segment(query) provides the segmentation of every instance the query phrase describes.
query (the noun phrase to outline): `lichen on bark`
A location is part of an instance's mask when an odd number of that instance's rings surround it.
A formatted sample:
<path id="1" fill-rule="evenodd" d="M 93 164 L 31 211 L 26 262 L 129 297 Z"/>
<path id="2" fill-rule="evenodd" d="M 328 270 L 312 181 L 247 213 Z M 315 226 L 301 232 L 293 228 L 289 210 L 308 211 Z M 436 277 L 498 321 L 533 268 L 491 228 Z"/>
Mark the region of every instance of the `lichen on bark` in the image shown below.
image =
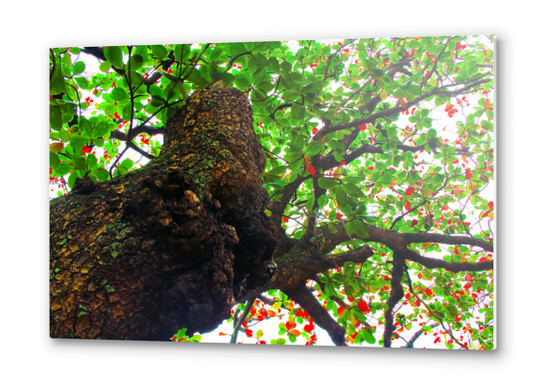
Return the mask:
<path id="1" fill-rule="evenodd" d="M 167 340 L 180 328 L 188 328 L 188 333 L 211 331 L 230 315 L 231 308 L 244 293 L 270 280 L 275 269 L 271 256 L 275 247 L 275 239 L 264 211 L 268 197 L 261 184 L 260 175 L 265 166 L 265 157 L 253 129 L 252 111 L 245 94 L 232 88 L 217 88 L 198 91 L 167 121 L 162 154 L 139 170 L 104 183 L 95 184 L 80 179 L 69 195 L 52 200 L 50 206 L 50 298 L 51 302 L 50 337 Z"/>

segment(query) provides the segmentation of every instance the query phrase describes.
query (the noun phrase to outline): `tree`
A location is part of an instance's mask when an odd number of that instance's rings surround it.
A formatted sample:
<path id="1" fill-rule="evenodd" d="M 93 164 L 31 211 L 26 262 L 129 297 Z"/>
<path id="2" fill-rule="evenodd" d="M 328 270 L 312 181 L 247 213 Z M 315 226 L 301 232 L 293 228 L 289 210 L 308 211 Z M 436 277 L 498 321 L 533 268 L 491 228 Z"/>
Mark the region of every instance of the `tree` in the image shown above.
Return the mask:
<path id="1" fill-rule="evenodd" d="M 329 44 L 317 41 L 228 43 L 192 45 L 56 48 L 50 51 L 50 85 L 51 182 L 65 190 L 50 202 L 51 226 L 51 337 L 171 340 L 213 330 L 224 320 L 233 321 L 233 343 L 239 331 L 251 336 L 250 324 L 287 313 L 278 333 L 293 341 L 299 338 L 315 343 L 314 324 L 326 330 L 336 345 L 375 344 L 412 347 L 420 335 L 435 329 L 435 343 L 442 342 L 449 348 L 493 349 L 493 203 L 484 194 L 493 179 L 493 106 L 490 95 L 493 88 L 493 37 L 438 37 L 346 40 Z M 455 126 L 440 127 L 437 114 L 455 118 Z M 88 56 L 100 62 L 99 72 L 87 74 Z M 131 151 L 147 163 L 126 157 Z M 284 337 L 271 342 L 285 343 Z"/>

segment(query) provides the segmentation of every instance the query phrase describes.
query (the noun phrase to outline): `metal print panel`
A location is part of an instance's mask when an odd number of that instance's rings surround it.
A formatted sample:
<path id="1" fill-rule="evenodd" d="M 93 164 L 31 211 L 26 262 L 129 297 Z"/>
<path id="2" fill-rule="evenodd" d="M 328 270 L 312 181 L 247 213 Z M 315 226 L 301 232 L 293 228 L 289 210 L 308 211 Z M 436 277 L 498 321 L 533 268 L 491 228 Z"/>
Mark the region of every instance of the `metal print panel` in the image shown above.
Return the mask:
<path id="1" fill-rule="evenodd" d="M 494 349 L 494 137 L 494 36 L 480 35 L 190 44 L 54 48 L 49 51 L 50 98 L 50 337 L 62 338 L 263 344 L 361 346 L 392 348 Z"/>

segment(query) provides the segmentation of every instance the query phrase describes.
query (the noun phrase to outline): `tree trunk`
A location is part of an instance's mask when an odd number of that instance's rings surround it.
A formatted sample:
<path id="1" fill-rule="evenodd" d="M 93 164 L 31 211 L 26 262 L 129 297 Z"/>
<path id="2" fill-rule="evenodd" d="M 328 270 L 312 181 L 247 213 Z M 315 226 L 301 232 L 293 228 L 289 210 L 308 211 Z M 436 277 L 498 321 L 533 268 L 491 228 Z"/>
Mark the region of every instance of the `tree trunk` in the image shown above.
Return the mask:
<path id="1" fill-rule="evenodd" d="M 238 90 L 216 86 L 195 93 L 168 121 L 161 155 L 139 170 L 103 183 L 96 184 L 86 178 L 78 179 L 72 191 L 67 196 L 54 199 L 50 204 L 50 298 L 51 304 L 50 333 L 53 338 L 82 338 L 167 340 L 181 328 L 188 328 L 188 334 L 213 330 L 230 315 L 232 306 L 249 291 L 268 284 L 276 267 L 271 258 L 276 242 L 267 217 L 263 212 L 267 204 L 267 195 L 261 184 L 260 175 L 265 166 L 265 156 L 254 132 L 252 113 L 247 97 Z"/>

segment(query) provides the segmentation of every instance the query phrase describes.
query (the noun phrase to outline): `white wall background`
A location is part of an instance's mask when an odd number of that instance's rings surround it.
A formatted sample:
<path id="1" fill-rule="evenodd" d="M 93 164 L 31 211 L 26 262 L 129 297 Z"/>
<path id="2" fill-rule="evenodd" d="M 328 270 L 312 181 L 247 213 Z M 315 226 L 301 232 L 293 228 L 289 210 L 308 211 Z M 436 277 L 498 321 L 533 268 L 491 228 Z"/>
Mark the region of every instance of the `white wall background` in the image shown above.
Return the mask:
<path id="1" fill-rule="evenodd" d="M 534 2 L 519 0 L 514 2 L 458 0 L 447 2 L 425 1 L 356 1 L 300 2 L 277 0 L 272 2 L 238 1 L 162 1 L 158 2 L 93 0 L 89 2 L 11 2 L 3 7 L 1 25 L 0 96 L 2 145 L 0 151 L 1 180 L 0 281 L 0 332 L 1 338 L 0 377 L 4 382 L 77 383 L 114 382 L 159 383 L 165 380 L 212 382 L 216 381 L 291 382 L 322 381 L 389 382 L 399 380 L 404 384 L 426 382 L 451 383 L 511 379 L 534 383 L 529 376 L 538 377 L 540 337 L 536 324 L 542 314 L 538 286 L 541 252 L 537 244 L 540 237 L 538 223 L 540 174 L 538 157 L 542 128 L 539 101 L 541 50 L 538 42 L 540 29 L 539 12 Z M 61 340 L 49 340 L 48 315 L 48 103 L 48 47 L 56 46 L 140 44 L 408 36 L 491 33 L 497 35 L 498 87 L 497 95 L 498 159 L 498 349 L 492 352 L 382 350 L 370 348 L 319 348 L 266 346 Z"/>

